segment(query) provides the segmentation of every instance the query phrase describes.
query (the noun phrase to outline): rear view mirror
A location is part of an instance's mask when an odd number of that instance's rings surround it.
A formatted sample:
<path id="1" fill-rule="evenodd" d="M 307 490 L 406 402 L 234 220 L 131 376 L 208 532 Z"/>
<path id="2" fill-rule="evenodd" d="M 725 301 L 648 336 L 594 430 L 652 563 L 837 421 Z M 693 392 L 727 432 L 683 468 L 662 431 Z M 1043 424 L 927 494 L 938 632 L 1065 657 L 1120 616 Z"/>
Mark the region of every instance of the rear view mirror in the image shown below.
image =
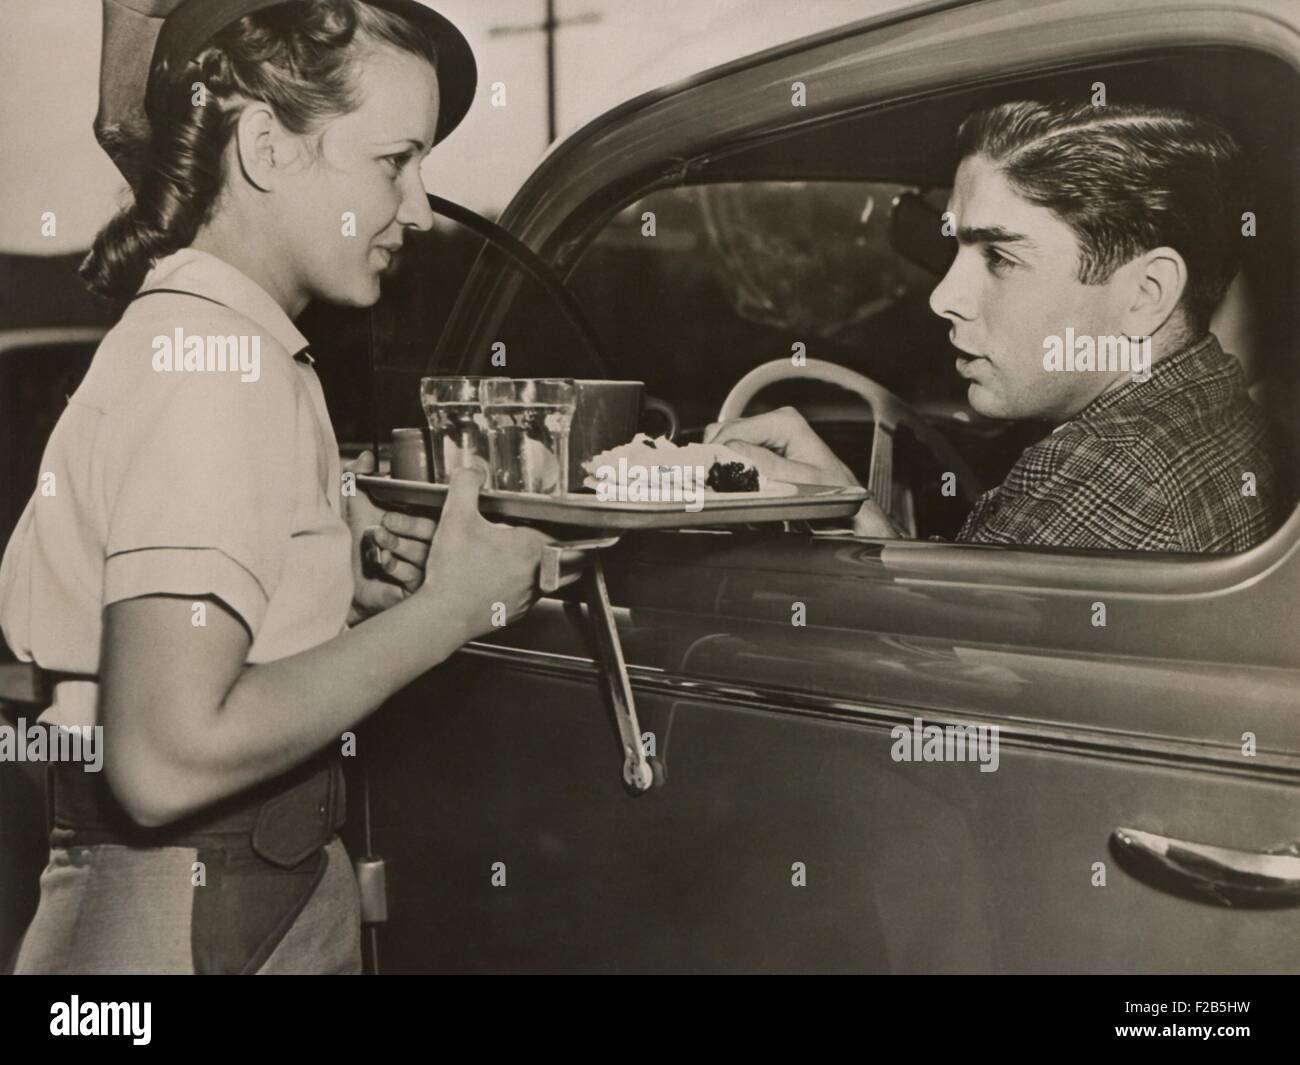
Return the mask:
<path id="1" fill-rule="evenodd" d="M 948 270 L 956 254 L 957 246 L 955 236 L 944 234 L 943 213 L 926 201 L 919 192 L 908 191 L 895 198 L 891 210 L 889 236 L 891 246 L 896 253 L 937 277 L 942 277 Z"/>

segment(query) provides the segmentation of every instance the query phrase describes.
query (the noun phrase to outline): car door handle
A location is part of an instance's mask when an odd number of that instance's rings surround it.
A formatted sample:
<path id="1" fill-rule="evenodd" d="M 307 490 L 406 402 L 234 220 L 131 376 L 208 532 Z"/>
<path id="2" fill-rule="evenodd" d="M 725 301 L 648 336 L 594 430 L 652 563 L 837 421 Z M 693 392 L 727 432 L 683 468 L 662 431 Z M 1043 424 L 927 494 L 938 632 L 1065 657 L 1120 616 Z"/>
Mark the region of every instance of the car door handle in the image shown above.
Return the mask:
<path id="1" fill-rule="evenodd" d="M 1173 876 L 1179 883 L 1226 905 L 1239 904 L 1273 906 L 1300 905 L 1300 857 L 1295 842 L 1271 852 L 1250 851 L 1186 841 L 1126 827 L 1115 828 L 1112 838 L 1119 851 L 1155 864 Z"/>

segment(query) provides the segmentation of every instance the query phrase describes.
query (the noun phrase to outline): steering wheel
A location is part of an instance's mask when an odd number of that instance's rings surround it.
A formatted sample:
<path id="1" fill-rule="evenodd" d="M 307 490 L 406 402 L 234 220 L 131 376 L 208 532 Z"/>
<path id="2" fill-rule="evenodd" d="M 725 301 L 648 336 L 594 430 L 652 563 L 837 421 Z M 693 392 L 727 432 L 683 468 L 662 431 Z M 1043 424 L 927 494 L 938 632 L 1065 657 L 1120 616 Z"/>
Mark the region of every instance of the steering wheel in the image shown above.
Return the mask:
<path id="1" fill-rule="evenodd" d="M 917 535 L 910 491 L 904 486 L 896 493 L 893 475 L 893 445 L 895 429 L 904 424 L 936 458 L 944 469 L 956 474 L 958 490 L 965 501 L 972 506 L 982 491 L 979 478 L 956 449 L 944 436 L 929 425 L 911 405 L 861 373 L 824 360 L 808 359 L 804 365 L 795 366 L 789 359 L 781 358 L 762 364 L 743 376 L 731 389 L 718 413 L 718 422 L 739 418 L 757 393 L 767 386 L 785 380 L 817 380 L 838 386 L 863 398 L 873 413 L 874 430 L 867 488 L 881 508 L 911 536 Z"/>

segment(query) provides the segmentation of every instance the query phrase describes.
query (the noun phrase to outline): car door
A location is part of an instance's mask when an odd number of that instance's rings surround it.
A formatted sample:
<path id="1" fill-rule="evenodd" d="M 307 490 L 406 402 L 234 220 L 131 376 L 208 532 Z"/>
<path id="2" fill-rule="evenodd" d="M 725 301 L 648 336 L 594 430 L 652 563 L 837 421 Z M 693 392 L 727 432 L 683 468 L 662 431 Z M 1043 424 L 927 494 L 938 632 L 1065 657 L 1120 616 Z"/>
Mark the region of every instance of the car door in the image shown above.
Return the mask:
<path id="1" fill-rule="evenodd" d="M 603 558 L 646 747 L 663 764 L 663 780 L 645 795 L 629 796 L 587 616 L 573 597 L 545 598 L 526 620 L 468 648 L 397 696 L 360 735 L 368 848 L 387 868 L 387 920 L 375 929 L 379 970 L 533 971 L 1278 972 L 1300 968 L 1294 842 L 1300 838 L 1300 660 L 1292 625 L 1300 590 L 1300 516 L 1294 514 L 1269 541 L 1242 555 L 1217 558 L 1020 549 L 919 541 L 879 542 L 780 529 L 632 533 Z M 1228 49 L 1253 47 L 1290 92 L 1300 50 L 1294 14 L 1279 5 L 1063 3 L 1035 12 L 997 1 L 884 18 L 759 56 L 618 109 L 548 157 L 501 221 L 580 287 L 583 254 L 614 213 L 656 188 L 755 178 L 863 177 L 837 149 L 845 117 L 884 124 L 902 146 L 940 128 L 978 79 L 1023 77 L 1026 91 L 1093 77 L 1119 84 L 1141 60 L 1195 82 L 1202 63 L 1242 66 Z M 487 269 L 471 274 L 441 348 L 481 359 L 504 336 L 519 374 L 529 365 L 517 282 Z M 932 730 L 983 729 L 973 757 L 925 746 Z M 788 87 L 809 86 L 810 111 L 791 111 Z M 896 109 L 932 94 L 930 110 Z M 627 376 L 650 376 L 653 366 L 628 365 Z M 637 314 L 632 284 L 620 313 Z M 668 328 L 647 314 L 638 329 Z"/>

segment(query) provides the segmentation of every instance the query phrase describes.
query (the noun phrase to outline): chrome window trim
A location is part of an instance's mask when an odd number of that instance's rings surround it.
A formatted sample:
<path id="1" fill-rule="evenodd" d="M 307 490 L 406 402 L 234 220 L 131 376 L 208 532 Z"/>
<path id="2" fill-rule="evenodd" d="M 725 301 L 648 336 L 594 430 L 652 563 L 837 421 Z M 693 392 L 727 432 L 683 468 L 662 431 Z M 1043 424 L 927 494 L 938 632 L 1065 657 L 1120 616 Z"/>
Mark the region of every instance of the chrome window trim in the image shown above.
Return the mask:
<path id="1" fill-rule="evenodd" d="M 934 708 L 869 704 L 790 689 L 688 677 L 657 668 L 627 664 L 628 673 L 636 694 L 719 703 L 754 711 L 860 725 L 884 732 L 919 717 L 927 724 L 982 724 L 998 726 L 1000 746 L 1187 770 L 1300 787 L 1300 756 L 1260 749 L 1247 763 L 1232 745 L 1173 740 L 1092 728 L 1051 726 L 1042 722 L 985 713 L 958 714 Z M 589 658 L 471 642 L 457 654 L 488 660 L 518 671 L 592 683 L 592 696 L 599 699 L 595 661 Z"/>

